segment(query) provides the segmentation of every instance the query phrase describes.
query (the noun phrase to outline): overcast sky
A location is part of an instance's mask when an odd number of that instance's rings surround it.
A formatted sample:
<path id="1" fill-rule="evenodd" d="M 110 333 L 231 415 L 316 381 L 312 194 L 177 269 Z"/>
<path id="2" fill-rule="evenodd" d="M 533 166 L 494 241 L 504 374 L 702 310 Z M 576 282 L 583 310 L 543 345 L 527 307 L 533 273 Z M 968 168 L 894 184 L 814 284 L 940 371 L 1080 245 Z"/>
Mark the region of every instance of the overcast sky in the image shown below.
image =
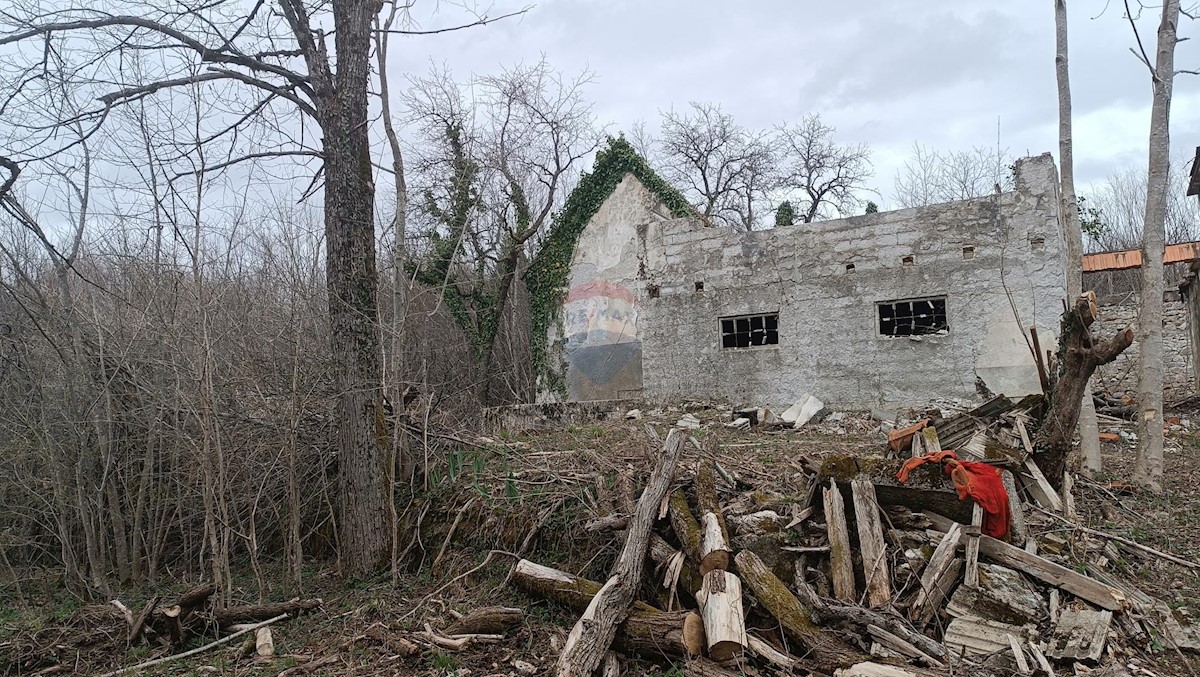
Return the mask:
<path id="1" fill-rule="evenodd" d="M 836 128 L 843 142 L 866 142 L 872 147 L 876 174 L 873 183 L 889 205 L 894 175 L 915 141 L 944 151 L 996 144 L 998 121 L 1001 145 L 1019 157 L 1058 149 L 1053 0 L 894 0 L 867 2 L 820 2 L 792 0 L 541 0 L 523 17 L 468 31 L 396 41 L 392 68 L 399 73 L 423 73 L 433 63 L 448 65 L 458 78 L 491 72 L 501 65 L 545 59 L 567 74 L 589 69 L 596 78 L 589 91 L 599 119 L 618 132 L 640 119 L 655 122 L 659 112 L 694 100 L 717 102 L 745 126 L 765 127 L 815 111 Z M 1125 166 L 1145 167 L 1151 94 L 1148 70 L 1128 49 L 1136 43 L 1121 0 L 1069 2 L 1077 183 L 1087 183 Z M 1171 132 L 1177 156 L 1200 144 L 1200 77 L 1181 74 L 1176 80 Z M 1183 42 L 1177 48 L 1177 68 L 1200 69 L 1200 40 Z M 1149 8 L 1138 24 L 1152 60 L 1158 9 Z M 497 0 L 492 16 L 522 7 L 522 0 Z M 424 20 L 427 29 L 458 19 L 448 14 Z M 1180 35 L 1199 34 L 1200 27 L 1184 18 Z"/>

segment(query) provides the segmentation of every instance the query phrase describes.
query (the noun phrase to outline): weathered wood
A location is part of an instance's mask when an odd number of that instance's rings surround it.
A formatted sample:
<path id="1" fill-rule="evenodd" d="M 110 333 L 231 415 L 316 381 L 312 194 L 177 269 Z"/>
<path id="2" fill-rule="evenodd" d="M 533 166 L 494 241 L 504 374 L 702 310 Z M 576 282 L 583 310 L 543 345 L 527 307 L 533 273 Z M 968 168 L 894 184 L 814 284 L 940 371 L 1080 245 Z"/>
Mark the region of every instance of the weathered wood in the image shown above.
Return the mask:
<path id="1" fill-rule="evenodd" d="M 923 628 L 943 606 L 944 602 L 955 588 L 964 567 L 964 560 L 960 558 L 955 558 L 933 585 L 929 593 L 927 602 L 924 609 L 914 621 L 917 626 Z"/>
<path id="2" fill-rule="evenodd" d="M 946 656 L 945 648 L 938 642 L 914 631 L 898 616 L 878 612 L 856 605 L 844 605 L 834 602 L 830 602 L 814 610 L 816 615 L 821 622 L 832 620 L 845 621 L 858 626 L 874 625 L 885 629 L 910 643 L 929 655 L 941 658 Z"/>
<path id="3" fill-rule="evenodd" d="M 713 570 L 728 570 L 730 559 L 730 549 L 723 529 L 717 515 L 712 512 L 704 512 L 702 519 L 702 535 L 700 551 L 700 574 L 704 575 Z"/>
<path id="4" fill-rule="evenodd" d="M 922 574 L 920 583 L 921 587 L 909 611 L 909 617 L 918 624 L 918 629 L 932 617 L 945 595 L 944 591 L 939 590 L 938 585 L 946 571 L 950 568 L 955 559 L 958 544 L 962 535 L 962 526 L 953 522 L 934 551 Z"/>
<path id="5" fill-rule="evenodd" d="M 128 643 L 134 644 L 140 639 L 148 621 L 151 617 L 153 611 L 161 597 L 157 595 L 150 599 L 131 625 L 127 637 Z"/>
<path id="6" fill-rule="evenodd" d="M 792 670 L 796 668 L 800 665 L 798 659 L 780 651 L 770 644 L 753 633 L 747 633 L 747 647 L 750 652 L 771 663 L 785 670 Z"/>
<path id="7" fill-rule="evenodd" d="M 1022 500 L 1017 489 L 1015 478 L 1011 471 L 1003 470 L 1001 474 L 1002 480 L 1009 498 L 1010 526 L 1009 541 L 1013 543 L 1023 543 L 1027 536 L 1023 504 Z"/>
<path id="8" fill-rule="evenodd" d="M 999 563 L 1023 572 L 1042 581 L 1063 589 L 1102 608 L 1115 611 L 1122 608 L 1122 595 L 1113 589 L 1093 579 L 1061 566 L 1008 544 L 985 535 L 980 537 L 980 552 Z M 953 523 L 950 519 L 927 510 L 925 514 L 938 529 L 948 530 Z"/>
<path id="9" fill-rule="evenodd" d="M 188 609 L 200 606 L 207 602 L 210 597 L 216 592 L 216 586 L 213 584 L 206 584 L 191 588 L 180 595 L 175 604 L 184 609 Z"/>
<path id="10" fill-rule="evenodd" d="M 876 608 L 885 606 L 891 602 L 890 575 L 878 506 L 873 485 L 867 480 L 855 479 L 851 484 L 852 493 L 855 509 L 857 531 L 859 536 L 860 553 L 866 586 L 868 607 Z"/>
<path id="11" fill-rule="evenodd" d="M 616 645 L 629 652 L 649 657 L 678 658 L 702 654 L 705 643 L 702 620 L 698 613 L 688 611 L 664 612 L 644 602 L 636 601 L 630 607 L 627 618 L 618 627 Z M 514 570 L 512 581 L 524 590 L 567 607 L 577 612 L 583 612 L 602 586 L 597 582 L 526 560 L 520 560 Z"/>
<path id="12" fill-rule="evenodd" d="M 1062 501 L 1057 491 L 1048 480 L 1032 457 L 1023 462 L 1029 477 L 1025 484 L 1027 489 L 1035 502 L 1046 508 L 1055 512 L 1062 512 Z"/>
<path id="13" fill-rule="evenodd" d="M 840 600 L 850 602 L 856 601 L 853 564 L 843 498 L 834 481 L 830 479 L 830 487 L 822 490 L 825 517 L 830 547 L 830 563 L 835 597 Z"/>
<path id="14" fill-rule="evenodd" d="M 949 615 L 957 617 L 971 616 L 988 618 L 994 620 L 1021 625 L 1042 620 L 1047 614 L 1041 595 L 1031 589 L 1023 575 L 1006 567 L 980 563 L 979 568 L 979 582 L 977 586 L 961 585 L 954 593 L 946 610 Z"/>
<path id="15" fill-rule="evenodd" d="M 964 584 L 970 586 L 979 586 L 979 574 L 978 559 L 983 513 L 982 507 L 978 503 L 974 503 L 972 523 L 965 531 L 966 536 L 965 555 L 965 565 Z"/>
<path id="16" fill-rule="evenodd" d="M 599 666 L 616 636 L 618 626 L 625 617 L 640 585 L 652 526 L 673 479 L 686 436 L 678 430 L 672 430 L 668 435 L 662 457 L 651 475 L 630 519 L 623 548 L 610 578 L 596 595 L 568 635 L 556 665 L 556 674 L 560 677 L 589 677 Z"/>
<path id="17" fill-rule="evenodd" d="M 1113 615 L 1111 611 L 1099 611 L 1067 609 L 1060 616 L 1055 626 L 1047 651 L 1048 656 L 1060 660 L 1081 660 L 1093 662 L 1098 661 L 1102 657 Z"/>
<path id="18" fill-rule="evenodd" d="M 863 655 L 834 636 L 824 632 L 812 620 L 812 610 L 805 607 L 753 552 L 744 549 L 735 556 L 737 570 L 760 604 L 775 618 L 788 636 L 810 650 L 809 657 L 824 666 L 847 666 L 867 659 Z"/>
<path id="19" fill-rule="evenodd" d="M 900 667 L 868 661 L 835 671 L 834 677 L 923 677 L 944 674 L 941 672 L 936 672 L 910 667 Z"/>
<path id="20" fill-rule="evenodd" d="M 997 653 L 1010 648 L 1009 635 L 1028 639 L 1037 630 L 1035 626 L 1019 626 L 973 617 L 953 618 L 947 626 L 943 640 L 954 654 L 964 649 L 968 655 L 983 655 Z"/>
<path id="21" fill-rule="evenodd" d="M 1044 673 L 1050 677 L 1055 677 L 1055 672 L 1041 649 L 1036 642 L 1030 641 L 1027 645 L 1039 667 Z"/>
<path id="22" fill-rule="evenodd" d="M 724 539 L 727 543 L 731 537 L 725 520 L 716 486 L 716 471 L 713 463 L 708 457 L 700 462 L 694 481 L 694 493 L 699 513 L 711 512 L 716 515 Z M 709 455 L 715 454 L 716 450 L 713 446 L 716 441 L 714 437 L 711 441 L 706 441 L 705 452 Z"/>
<path id="23" fill-rule="evenodd" d="M 524 611 L 518 608 L 502 607 L 484 607 L 473 610 L 461 618 L 448 625 L 442 632 L 447 635 L 468 634 L 505 634 L 509 630 L 523 623 L 524 619 Z"/>
<path id="24" fill-rule="evenodd" d="M 902 655 L 917 659 L 926 665 L 934 667 L 944 666 L 943 662 L 924 652 L 908 641 L 874 624 L 867 626 L 868 633 L 884 646 L 889 649 Z"/>
<path id="25" fill-rule="evenodd" d="M 1024 651 L 1021 647 L 1021 642 L 1014 636 L 1010 634 L 1008 637 L 1011 649 L 1013 653 L 1018 669 L 1021 674 L 1028 674 L 1031 670 Z"/>
<path id="26" fill-rule="evenodd" d="M 709 658 L 721 662 L 731 659 L 743 653 L 747 645 L 747 641 L 744 616 L 742 605 L 742 586 L 737 576 L 723 569 L 714 569 L 703 576 L 703 586 L 697 596 L 701 609 Z"/>
<path id="27" fill-rule="evenodd" d="M 656 533 L 652 533 L 650 538 L 649 553 L 650 558 L 656 565 L 664 570 L 671 566 L 677 552 L 682 554 Z M 678 565 L 678 586 L 689 595 L 694 595 L 702 587 L 702 578 L 695 566 L 685 558 Z"/>

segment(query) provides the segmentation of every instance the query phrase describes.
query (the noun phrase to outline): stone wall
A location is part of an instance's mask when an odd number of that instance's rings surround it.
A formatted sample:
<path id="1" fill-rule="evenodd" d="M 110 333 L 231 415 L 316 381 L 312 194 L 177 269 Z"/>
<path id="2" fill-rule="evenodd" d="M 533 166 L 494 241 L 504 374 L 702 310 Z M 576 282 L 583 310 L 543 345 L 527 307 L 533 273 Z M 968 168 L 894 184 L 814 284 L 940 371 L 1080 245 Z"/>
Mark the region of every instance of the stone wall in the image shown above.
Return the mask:
<path id="1" fill-rule="evenodd" d="M 646 190 L 629 176 L 588 225 L 577 247 L 561 326 L 549 336 L 567 374 L 567 399 L 601 399 L 641 395 L 650 398 L 721 398 L 748 404 L 787 405 L 809 392 L 835 407 L 867 409 L 914 406 L 939 397 L 977 398 L 986 391 L 1016 396 L 1040 390 L 1024 329 L 1036 323 L 1044 345 L 1054 345 L 1064 290 L 1064 259 L 1057 217 L 1057 172 L 1049 154 L 1017 162 L 1016 190 L 985 198 L 746 233 L 711 227 L 691 219 L 662 220 Z M 878 303 L 931 296 L 946 297 L 948 331 L 943 335 L 892 337 L 879 334 Z M 778 312 L 779 345 L 732 349 L 721 347 L 720 317 Z"/>
<path id="2" fill-rule="evenodd" d="M 1164 349 L 1164 395 L 1167 401 L 1182 399 L 1196 392 L 1196 385 L 1188 307 L 1178 290 L 1168 290 L 1164 295 L 1163 331 Z M 1136 339 L 1132 346 L 1122 353 L 1114 362 L 1099 368 L 1094 386 L 1105 389 L 1111 394 L 1136 396 L 1139 345 Z M 1138 294 L 1128 294 L 1120 297 L 1100 299 L 1100 316 L 1093 329 L 1097 336 L 1107 338 L 1126 327 L 1136 328 L 1140 300 Z"/>

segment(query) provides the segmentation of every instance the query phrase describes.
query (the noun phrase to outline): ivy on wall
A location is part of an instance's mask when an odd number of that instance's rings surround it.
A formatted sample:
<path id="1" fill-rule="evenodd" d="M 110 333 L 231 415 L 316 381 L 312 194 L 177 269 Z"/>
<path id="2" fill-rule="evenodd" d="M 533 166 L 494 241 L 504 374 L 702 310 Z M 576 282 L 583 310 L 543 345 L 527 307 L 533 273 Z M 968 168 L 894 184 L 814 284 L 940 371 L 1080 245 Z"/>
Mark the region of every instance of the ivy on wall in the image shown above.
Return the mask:
<path id="1" fill-rule="evenodd" d="M 565 396 L 565 384 L 558 375 L 547 368 L 548 331 L 552 322 L 560 322 L 560 309 L 566 295 L 571 265 L 578 240 L 590 220 L 627 174 L 632 174 L 678 218 L 695 216 L 694 210 L 681 193 L 656 174 L 641 155 L 622 137 L 608 137 L 607 147 L 597 154 L 592 171 L 581 176 L 579 183 L 569 196 L 561 212 L 556 214 L 545 242 L 524 275 L 531 302 L 531 351 L 535 377 L 545 377 L 545 386 Z"/>

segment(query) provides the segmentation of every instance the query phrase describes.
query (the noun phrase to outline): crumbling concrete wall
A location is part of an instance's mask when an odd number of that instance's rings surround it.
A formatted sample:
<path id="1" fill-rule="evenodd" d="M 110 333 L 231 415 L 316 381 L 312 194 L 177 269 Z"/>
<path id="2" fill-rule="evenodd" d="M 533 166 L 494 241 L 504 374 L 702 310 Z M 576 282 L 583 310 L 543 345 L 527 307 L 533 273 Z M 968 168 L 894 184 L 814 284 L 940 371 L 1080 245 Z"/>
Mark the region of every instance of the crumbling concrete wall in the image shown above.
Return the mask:
<path id="1" fill-rule="evenodd" d="M 1196 380 L 1192 346 L 1192 324 L 1188 305 L 1178 290 L 1168 290 L 1164 295 L 1163 323 L 1164 395 L 1167 401 L 1177 401 L 1196 393 Z M 1136 341 L 1113 362 L 1098 368 L 1093 385 L 1119 397 L 1123 395 L 1137 396 L 1139 342 Z M 1101 299 L 1099 318 L 1093 329 L 1095 335 L 1106 338 L 1127 327 L 1136 329 L 1140 303 L 1139 294 L 1131 293 L 1119 298 Z"/>
<path id="2" fill-rule="evenodd" d="M 1057 217 L 1057 173 L 1049 154 L 1017 162 L 1015 190 L 985 198 L 747 233 L 711 227 L 690 218 L 659 221 L 647 205 L 652 198 L 629 177 L 609 200 L 613 209 L 592 219 L 579 243 L 571 277 L 572 293 L 563 309 L 563 333 L 552 332 L 551 341 L 567 335 L 564 354 L 569 365 L 568 399 L 588 399 L 599 390 L 605 398 L 633 396 L 636 381 L 647 398 L 710 397 L 756 404 L 787 405 L 809 391 L 832 406 L 847 408 L 898 408 L 924 403 L 935 397 L 974 398 L 987 391 L 1015 396 L 1039 391 L 1036 371 L 1023 329 L 1036 323 L 1045 346 L 1053 346 L 1064 294 L 1064 255 Z M 946 297 L 948 330 L 944 335 L 889 337 L 880 335 L 877 303 L 930 296 Z M 779 344 L 730 350 L 721 346 L 719 317 L 772 312 L 779 313 Z M 604 287 L 610 299 L 620 295 L 635 312 L 603 320 L 607 301 L 573 306 L 582 295 L 574 291 L 600 282 L 619 286 L 623 293 Z M 605 388 L 596 388 L 618 364 L 632 372 L 639 361 L 638 379 L 609 379 Z"/>

